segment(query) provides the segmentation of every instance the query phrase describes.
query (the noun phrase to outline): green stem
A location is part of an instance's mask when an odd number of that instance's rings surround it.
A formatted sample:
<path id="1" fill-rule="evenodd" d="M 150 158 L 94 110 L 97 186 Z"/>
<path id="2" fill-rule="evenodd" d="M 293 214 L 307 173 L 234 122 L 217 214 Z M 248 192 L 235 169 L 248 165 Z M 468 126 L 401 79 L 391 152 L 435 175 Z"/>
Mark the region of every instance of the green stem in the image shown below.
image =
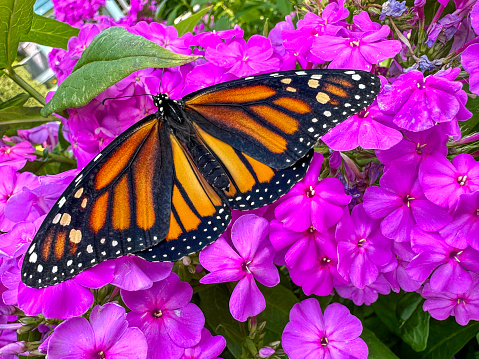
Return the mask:
<path id="1" fill-rule="evenodd" d="M 49 153 L 45 156 L 44 152 L 41 150 L 36 150 L 34 154 L 40 157 L 43 157 L 50 160 L 71 165 L 75 165 L 76 164 L 75 160 L 68 158 L 64 156 L 51 153 Z"/>
<path id="2" fill-rule="evenodd" d="M 34 98 L 44 107 L 46 103 L 44 97 L 31 86 L 21 77 L 10 67 L 6 73 L 8 77 L 9 77 L 18 85 L 28 93 Z"/>

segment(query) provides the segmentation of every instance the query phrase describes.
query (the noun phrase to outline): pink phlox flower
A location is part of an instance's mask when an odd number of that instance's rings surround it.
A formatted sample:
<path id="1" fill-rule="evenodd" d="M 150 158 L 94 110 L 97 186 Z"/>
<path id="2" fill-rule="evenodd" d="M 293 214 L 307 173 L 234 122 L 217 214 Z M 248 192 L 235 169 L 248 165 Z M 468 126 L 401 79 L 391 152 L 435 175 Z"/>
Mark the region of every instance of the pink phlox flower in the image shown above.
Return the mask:
<path id="1" fill-rule="evenodd" d="M 458 204 L 453 215 L 453 220 L 439 232 L 444 239 L 445 237 L 448 244 L 459 248 L 466 248 L 468 243 L 474 249 L 479 250 L 479 191 L 468 194 L 460 194 Z"/>
<path id="2" fill-rule="evenodd" d="M 448 209 L 454 211 L 458 203 L 460 195 L 474 192 L 479 190 L 479 163 L 469 154 L 459 154 L 452 159 L 452 163 L 444 156 L 439 155 L 431 156 L 428 160 L 423 163 L 419 172 L 419 179 L 425 195 L 430 201 L 437 205 Z"/>
<path id="3" fill-rule="evenodd" d="M 126 315 L 130 326 L 138 327 L 145 335 L 148 343 L 148 359 L 154 359 L 159 358 L 180 359 L 187 349 L 196 345 L 201 341 L 201 332 L 205 322 L 204 315 L 196 305 L 190 302 L 194 291 L 189 284 L 181 281 L 175 273 L 171 273 L 168 277 L 155 283 L 148 289 L 136 291 L 121 290 L 121 296 L 127 307 L 132 310 Z"/>
<path id="4" fill-rule="evenodd" d="M 452 220 L 445 209 L 433 203 L 425 197 L 417 177 L 417 170 L 399 161 L 393 161 L 379 181 L 380 187 L 373 186 L 366 189 L 364 196 L 364 208 L 369 217 L 376 219 L 384 218 L 381 223 L 381 231 L 387 237 L 399 242 L 410 241 L 410 232 L 416 225 L 426 231 L 436 231 L 442 228 Z"/>
<path id="5" fill-rule="evenodd" d="M 381 233 L 380 226 L 380 220 L 374 220 L 367 216 L 362 204 L 353 208 L 351 215 L 346 207 L 344 210 L 344 215 L 338 223 L 336 230 L 336 239 L 338 243 L 337 251 L 338 255 L 338 271 L 345 280 L 350 280 L 356 288 L 364 289 L 364 287 L 373 283 L 379 275 L 379 271 L 378 266 L 383 266 L 389 263 L 393 257 L 392 250 L 392 242 Z"/>
<path id="6" fill-rule="evenodd" d="M 41 144 L 45 148 L 47 148 L 51 151 L 58 143 L 58 138 L 59 122 L 50 122 L 30 129 L 21 130 L 17 130 L 18 136 L 23 139 L 33 144 Z"/>
<path id="7" fill-rule="evenodd" d="M 212 336 L 210 332 L 204 327 L 201 332 L 201 339 L 199 343 L 193 347 L 185 349 L 185 352 L 181 358 L 182 359 L 220 359 L 218 356 L 222 353 L 226 346 L 226 342 L 225 338 L 220 335 Z"/>
<path id="8" fill-rule="evenodd" d="M 192 33 L 187 33 L 179 38 L 178 32 L 174 26 L 166 26 L 156 22 L 148 23 L 144 21 L 141 21 L 134 26 L 128 29 L 132 33 L 142 36 L 149 40 L 154 42 L 167 49 L 178 54 L 191 55 L 190 43 L 192 38 Z"/>
<path id="9" fill-rule="evenodd" d="M 411 234 L 412 248 L 416 255 L 409 264 L 406 269 L 411 278 L 418 281 L 425 281 L 431 274 L 430 281 L 431 288 L 436 292 L 447 291 L 458 294 L 463 293 L 469 289 L 471 284 L 471 280 L 468 270 L 479 274 L 479 252 L 470 247 L 461 249 L 448 245 L 444 239 L 436 232 L 425 232 L 416 227 Z"/>
<path id="10" fill-rule="evenodd" d="M 479 320 L 479 277 L 477 274 L 469 273 L 471 277 L 471 285 L 469 289 L 463 293 L 457 294 L 445 291 L 438 292 L 433 290 L 428 282 L 420 294 L 426 299 L 423 305 L 423 310 L 428 312 L 434 318 L 438 320 L 444 320 L 450 316 L 454 316 L 458 324 L 463 325 L 463 326 L 468 324 L 470 320 Z"/>
<path id="11" fill-rule="evenodd" d="M 47 318 L 53 318 L 66 319 L 84 314 L 94 302 L 94 296 L 90 289 L 99 289 L 112 281 L 115 267 L 114 261 L 105 261 L 97 265 L 82 272 L 73 278 L 64 282 L 48 287 L 40 289 L 29 288 L 19 281 L 18 294 L 18 306 L 27 316 L 34 316 L 41 313 Z"/>
<path id="12" fill-rule="evenodd" d="M 25 165 L 27 161 L 33 161 L 36 159 L 35 150 L 32 145 L 32 144 L 26 141 L 22 141 L 24 142 L 17 143 L 12 146 L 7 145 L 3 146 L 0 145 L 0 167 L 5 166 L 9 166 L 17 170 L 21 169 Z"/>
<path id="13" fill-rule="evenodd" d="M 0 232 L 9 232 L 13 227 L 15 223 L 6 217 L 5 209 L 11 197 L 21 192 L 26 188 L 31 189 L 38 187 L 40 184 L 38 177 L 29 172 L 19 173 L 9 166 L 0 166 Z"/>
<path id="14" fill-rule="evenodd" d="M 93 18 L 98 11 L 100 7 L 105 5 L 105 0 L 90 0 L 84 2 L 83 6 L 79 7 L 76 0 L 53 0 L 55 16 L 59 21 L 65 22 L 70 25 L 80 27 L 85 21 Z"/>
<path id="15" fill-rule="evenodd" d="M 69 39 L 67 48 L 70 59 L 76 63 L 81 56 L 83 52 L 88 46 L 96 35 L 97 35 L 105 28 L 97 24 L 90 23 L 82 26 L 79 33 L 77 37 L 73 37 Z"/>
<path id="16" fill-rule="evenodd" d="M 399 293 L 401 289 L 407 292 L 413 292 L 418 290 L 422 286 L 423 281 L 417 281 L 411 278 L 407 272 L 406 269 L 407 266 L 416 254 L 412 251 L 410 242 L 394 242 L 393 245 L 394 254 L 396 255 L 397 259 L 397 266 L 394 270 L 381 273 L 390 284 L 391 288 L 394 292 Z"/>
<path id="17" fill-rule="evenodd" d="M 291 278 L 294 283 L 302 288 L 305 295 L 313 295 L 326 296 L 331 294 L 334 286 L 341 286 L 349 283 L 338 273 L 337 266 L 338 262 L 337 243 L 334 237 L 334 227 L 319 236 L 317 246 L 319 247 L 314 251 L 315 255 L 314 261 L 311 268 L 302 270 L 299 266 L 288 267 Z"/>
<path id="18" fill-rule="evenodd" d="M 168 94 L 171 99 L 181 99 L 182 95 L 183 88 L 185 84 L 184 80 L 186 75 L 193 69 L 192 65 L 188 64 L 175 68 L 169 71 L 165 71 L 162 76 L 163 78 L 161 84 L 160 93 Z"/>
<path id="19" fill-rule="evenodd" d="M 173 263 L 165 262 L 149 262 L 137 256 L 128 255 L 115 259 L 115 266 L 114 277 L 110 283 L 124 290 L 133 291 L 148 289 L 156 282 L 164 279 L 169 276 L 173 267 Z"/>
<path id="20" fill-rule="evenodd" d="M 294 70 L 296 63 L 296 56 L 290 51 L 289 51 L 284 47 L 283 42 L 284 40 L 282 35 L 284 30 L 294 31 L 295 29 L 290 15 L 285 16 L 285 21 L 277 23 L 274 28 L 270 31 L 268 35 L 268 39 L 270 40 L 274 50 L 281 58 L 282 61 L 281 70 Z"/>
<path id="21" fill-rule="evenodd" d="M 417 169 L 419 169 L 420 164 L 427 160 L 429 156 L 437 154 L 443 156 L 447 156 L 447 145 L 448 137 L 440 131 L 436 126 L 432 128 L 424 131 L 416 132 L 404 131 L 405 136 L 400 142 L 390 149 L 384 150 L 376 150 L 376 156 L 381 162 L 387 166 L 395 161 L 399 161 Z"/>
<path id="22" fill-rule="evenodd" d="M 336 178 L 327 177 L 318 181 L 323 159 L 321 154 L 316 152 L 306 175 L 303 180 L 299 182 L 284 196 L 280 200 L 275 210 L 275 215 L 278 220 L 283 223 L 284 227 L 296 232 L 301 232 L 305 231 L 312 226 L 319 232 L 323 232 L 337 223 L 343 215 L 343 208 L 351 201 L 351 197 L 345 194 L 344 188 L 341 182 Z"/>
<path id="23" fill-rule="evenodd" d="M 479 94 L 479 44 L 473 44 L 465 49 L 461 56 L 461 63 L 466 71 L 470 74 L 469 79 L 469 87 L 470 91 L 476 94 Z M 477 7 L 479 10 L 479 6 L 474 6 Z"/>
<path id="24" fill-rule="evenodd" d="M 48 358 L 52 359 L 73 358 L 78 358 L 93 359 L 97 358 L 114 359 L 147 359 L 148 345 L 144 334 L 137 328 L 128 327 L 128 323 L 126 317 L 125 309 L 119 305 L 114 303 L 108 303 L 102 306 L 97 305 L 93 308 L 88 320 L 82 317 L 69 318 L 65 321 L 56 327 L 48 342 L 47 351 Z"/>
<path id="25" fill-rule="evenodd" d="M 216 48 L 220 44 L 224 43 L 228 44 L 232 41 L 237 40 L 243 38 L 244 32 L 239 25 L 235 25 L 233 29 L 217 31 L 209 32 L 209 31 L 194 35 L 191 42 L 191 46 L 198 46 L 206 50 L 208 48 Z"/>
<path id="26" fill-rule="evenodd" d="M 336 292 L 337 290 L 338 295 L 344 298 L 352 300 L 356 306 L 360 306 L 364 304 L 368 306 L 377 301 L 379 294 L 388 295 L 391 290 L 391 286 L 382 273 L 372 284 L 366 286 L 362 289 L 355 287 L 352 283 L 344 286 L 339 286 L 335 287 Z"/>
<path id="27" fill-rule="evenodd" d="M 3 257 L 1 262 L 0 269 L 0 278 L 1 282 L 0 287 L 1 296 L 0 307 L 0 312 L 4 311 L 9 309 L 2 306 L 4 305 L 11 306 L 18 306 L 18 287 L 20 280 L 20 266 L 18 258 L 7 258 Z"/>
<path id="28" fill-rule="evenodd" d="M 320 138 L 324 142 L 332 149 L 338 151 L 346 151 L 351 150 L 359 146 L 365 149 L 373 149 L 386 150 L 398 144 L 403 138 L 401 132 L 382 123 L 387 121 L 389 116 L 380 111 L 376 104 L 350 117 L 345 121 L 337 125 Z"/>
<path id="29" fill-rule="evenodd" d="M 218 44 L 215 48 L 207 48 L 205 56 L 207 60 L 216 65 L 224 68 L 228 70 L 227 72 L 239 77 L 243 77 L 254 74 L 271 72 L 279 69 L 280 63 L 279 56 L 275 55 L 270 40 L 259 35 L 254 35 L 246 42 L 242 39 L 234 40 L 228 44 L 222 43 Z"/>
<path id="30" fill-rule="evenodd" d="M 459 81 L 455 81 L 451 78 L 457 76 L 457 71 L 451 71 L 443 74 L 439 73 L 425 77 L 421 72 L 414 70 L 400 76 L 390 85 L 385 85 L 382 91 L 377 98 L 379 108 L 384 112 L 394 116 L 393 122 L 399 127 L 409 131 L 416 132 L 425 130 L 431 128 L 437 123 L 443 123 L 453 121 L 457 116 L 462 117 L 466 116 L 467 110 L 464 105 L 462 85 Z"/>
<path id="31" fill-rule="evenodd" d="M 311 53 L 324 61 L 331 61 L 327 68 L 350 68 L 370 71 L 373 65 L 392 57 L 399 53 L 401 49 L 401 43 L 397 40 L 386 40 L 391 31 L 387 25 L 383 25 L 381 29 L 363 32 L 349 32 L 341 37 L 337 36 L 325 35 L 316 38 L 311 47 Z M 359 22 L 359 26 L 363 26 L 363 18 L 352 19 Z"/>
<path id="32" fill-rule="evenodd" d="M 17 258 L 25 253 L 29 246 L 44 218 L 42 215 L 33 222 L 21 222 L 17 223 L 13 226 L 11 231 L 0 235 L 0 254 L 13 258 Z"/>
<path id="33" fill-rule="evenodd" d="M 265 300 L 257 285 L 256 280 L 265 286 L 272 287 L 278 284 L 280 279 L 278 271 L 273 262 L 275 251 L 267 239 L 269 224 L 266 219 L 249 214 L 241 217 L 234 223 L 231 232 L 231 238 L 234 248 L 229 245 L 225 239 L 221 238 L 201 251 L 199 256 L 202 266 L 210 272 L 200 280 L 200 283 L 218 283 L 234 281 L 239 281 L 234 289 L 230 299 L 230 312 L 236 320 L 244 322 L 248 317 L 257 315 L 265 309 L 266 305 Z"/>
<path id="34" fill-rule="evenodd" d="M 360 320 L 351 314 L 349 310 L 343 305 L 338 303 L 333 303 L 327 306 L 323 314 L 317 299 L 310 298 L 294 305 L 290 313 L 290 320 L 286 325 L 282 337 L 282 342 L 283 348 L 290 359 L 338 358 L 365 359 L 368 357 L 368 348 L 366 344 L 359 336 L 362 331 L 362 325 Z"/>
<path id="35" fill-rule="evenodd" d="M 148 94 L 157 94 L 159 90 L 160 76 L 161 78 L 162 71 L 158 69 L 143 69 L 132 73 L 128 76 L 109 88 L 96 98 L 101 101 L 106 97 L 113 97 L 111 101 L 115 102 L 118 101 L 122 102 L 121 99 L 114 99 L 114 97 Z"/>

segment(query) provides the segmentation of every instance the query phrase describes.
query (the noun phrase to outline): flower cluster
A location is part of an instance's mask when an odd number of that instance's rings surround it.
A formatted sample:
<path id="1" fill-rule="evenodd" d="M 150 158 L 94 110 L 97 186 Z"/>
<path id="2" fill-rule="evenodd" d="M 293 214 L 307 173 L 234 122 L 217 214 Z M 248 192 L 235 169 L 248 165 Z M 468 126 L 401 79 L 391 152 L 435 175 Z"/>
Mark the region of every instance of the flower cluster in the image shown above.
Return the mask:
<path id="1" fill-rule="evenodd" d="M 81 28 L 78 36 L 70 39 L 67 50 L 55 49 L 49 55 L 50 64 L 60 83 L 65 80 L 92 39 L 108 26 L 120 26 L 176 53 L 202 55 L 197 61 L 175 68 L 138 70 L 97 96 L 86 106 L 67 110 L 69 117 L 61 119 L 63 135 L 69 142 L 79 169 L 44 177 L 20 170 L 36 158 L 34 145 L 52 151 L 58 143 L 58 124 L 54 123 L 27 130 L 18 130 L 18 135 L 0 140 L 0 313 L 2 344 L 0 355 L 30 354 L 37 349 L 52 358 L 60 358 L 67 352 L 76 357 L 197 359 L 218 357 L 226 346 L 225 338 L 209 333 L 192 286 L 208 289 L 204 284 L 227 283 L 231 293 L 228 307 L 235 321 L 252 323 L 268 306 L 260 287 L 274 287 L 288 278 L 307 296 L 328 296 L 335 293 L 357 305 L 369 305 L 392 291 L 417 292 L 424 298 L 423 309 L 440 321 L 452 315 L 461 326 L 479 318 L 479 164 L 467 145 L 478 139 L 476 135 L 464 138 L 459 124 L 472 117 L 458 61 L 469 74 L 469 91 L 479 94 L 479 32 L 479 4 L 455 1 L 455 12 L 442 16 L 445 6 L 441 5 L 422 35 L 423 43 L 411 45 L 413 28 L 424 25 L 424 2 L 418 1 L 408 9 L 403 1 L 388 0 L 375 12 L 350 13 L 343 0 L 332 1 L 317 14 L 310 12 L 294 24 L 290 14 L 266 36 L 254 35 L 247 39 L 239 26 L 224 31 L 188 33 L 179 37 L 176 28 L 141 18 L 146 1 L 133 1 L 128 16 L 118 21 L 94 16 L 103 1 L 90 1 L 70 12 L 71 1 L 54 1 L 57 17 Z M 44 289 L 27 288 L 20 280 L 20 267 L 28 246 L 49 210 L 80 169 L 128 127 L 157 110 L 150 96 L 135 96 L 161 92 L 176 100 L 198 89 L 237 78 L 295 68 L 361 69 L 381 75 L 382 91 L 373 104 L 326 133 L 305 177 L 275 203 L 248 213 L 233 211 L 232 225 L 216 242 L 204 249 L 191 267 L 191 259 L 184 259 L 179 268 L 189 267 L 189 277 L 169 263 L 150 263 L 133 256 L 107 261 L 81 273 L 73 279 Z M 366 358 L 369 351 L 361 338 L 362 323 L 342 305 L 334 302 L 322 312 L 317 300 L 310 298 L 294 305 L 282 337 L 283 350 L 292 359 L 324 357 L 339 358 Z M 41 333 L 41 346 L 34 348 L 16 340 L 15 332 L 26 322 L 13 315 L 16 307 L 37 321 L 29 323 Z M 275 342 L 259 346 L 257 355 L 263 359 L 282 353 Z M 396 28 L 400 21 L 409 25 L 402 32 Z M 64 320 L 58 324 L 41 318 Z M 82 23 L 95 17 L 96 23 Z"/>

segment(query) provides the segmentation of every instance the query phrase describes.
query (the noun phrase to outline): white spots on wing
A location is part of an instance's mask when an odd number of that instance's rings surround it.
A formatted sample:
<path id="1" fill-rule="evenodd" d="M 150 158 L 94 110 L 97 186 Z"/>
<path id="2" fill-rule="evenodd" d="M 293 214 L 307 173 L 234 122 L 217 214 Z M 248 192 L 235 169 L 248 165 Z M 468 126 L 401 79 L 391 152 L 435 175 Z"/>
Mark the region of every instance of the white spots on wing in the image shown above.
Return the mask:
<path id="1" fill-rule="evenodd" d="M 56 224 L 60 221 L 61 215 L 60 213 L 57 213 L 53 219 L 52 222 L 52 224 Z"/>
<path id="2" fill-rule="evenodd" d="M 99 153 L 93 160 L 94 162 L 98 161 L 98 160 L 102 155 L 102 153 Z"/>
<path id="3" fill-rule="evenodd" d="M 293 81 L 292 80 L 291 78 L 283 78 L 285 79 L 281 79 L 280 82 L 284 84 L 289 84 Z"/>
<path id="4" fill-rule="evenodd" d="M 29 262 L 32 263 L 36 263 L 37 259 L 38 258 L 36 253 L 32 253 L 29 258 Z"/>
<path id="5" fill-rule="evenodd" d="M 37 270 L 40 274 L 43 270 L 43 267 L 40 263 L 37 267 Z"/>
<path id="6" fill-rule="evenodd" d="M 66 199 L 65 197 L 61 197 L 61 198 L 58 203 L 58 207 L 60 208 L 65 204 L 66 200 Z"/>
<path id="7" fill-rule="evenodd" d="M 250 77 L 246 77 L 245 80 L 250 80 L 254 79 L 254 76 Z"/>
<path id="8" fill-rule="evenodd" d="M 314 123 L 318 122 L 318 119 L 317 118 L 313 118 L 310 120 Z"/>
<path id="9" fill-rule="evenodd" d="M 86 249 L 87 253 L 91 254 L 92 252 L 93 254 L 93 246 L 90 244 L 89 244 Z"/>
<path id="10" fill-rule="evenodd" d="M 52 273 L 56 273 L 58 271 L 58 267 L 57 266 L 53 266 L 52 269 Z"/>
<path id="11" fill-rule="evenodd" d="M 362 77 L 358 74 L 354 74 L 351 78 L 356 81 L 359 81 L 361 78 Z"/>
<path id="12" fill-rule="evenodd" d="M 113 247 L 116 247 L 118 245 L 118 241 L 114 240 L 113 240 L 111 244 L 112 244 Z"/>
<path id="13" fill-rule="evenodd" d="M 68 260 L 66 264 L 67 266 L 68 267 L 72 265 L 73 261 L 72 260 Z"/>
<path id="14" fill-rule="evenodd" d="M 329 117 L 333 114 L 329 111 L 324 111 L 323 114 L 324 116 Z"/>
<path id="15" fill-rule="evenodd" d="M 367 87 L 363 84 L 359 84 L 358 87 L 360 89 L 364 89 Z"/>
<path id="16" fill-rule="evenodd" d="M 314 132 L 314 128 L 313 127 L 309 127 L 311 128 L 308 128 L 308 132 L 312 132 L 310 133 Z"/>
<path id="17" fill-rule="evenodd" d="M 28 251 L 28 254 L 31 254 L 34 250 L 36 246 L 35 242 L 34 244 L 32 244 Z"/>
<path id="18" fill-rule="evenodd" d="M 107 241 L 106 240 L 105 238 L 101 238 L 100 241 L 101 244 L 103 244 Z"/>
<path id="19" fill-rule="evenodd" d="M 77 244 L 81 242 L 82 237 L 82 233 L 81 230 L 71 229 L 70 233 L 69 234 L 69 238 L 70 242 Z"/>
<path id="20" fill-rule="evenodd" d="M 318 74 L 315 74 L 310 77 L 313 79 L 319 80 L 322 79 L 322 75 Z"/>
<path id="21" fill-rule="evenodd" d="M 343 72 L 348 75 L 352 75 L 356 73 L 354 70 L 350 70 Z"/>
<path id="22" fill-rule="evenodd" d="M 286 86 L 286 91 L 295 93 L 296 92 L 297 92 L 296 88 L 294 88 L 290 86 L 288 86 L 287 88 Z"/>
<path id="23" fill-rule="evenodd" d="M 296 75 L 303 76 L 301 75 L 306 75 L 308 74 L 304 71 L 296 71 L 296 73 L 295 71 Z"/>

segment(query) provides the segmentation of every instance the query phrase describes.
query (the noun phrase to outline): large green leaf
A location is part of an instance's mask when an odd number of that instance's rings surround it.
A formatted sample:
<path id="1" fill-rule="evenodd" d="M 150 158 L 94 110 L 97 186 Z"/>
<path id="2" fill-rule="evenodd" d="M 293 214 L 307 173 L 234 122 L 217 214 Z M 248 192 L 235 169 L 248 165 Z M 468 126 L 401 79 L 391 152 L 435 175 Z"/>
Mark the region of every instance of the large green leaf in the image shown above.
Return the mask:
<path id="1" fill-rule="evenodd" d="M 11 107 L 0 111 L 0 139 L 8 130 L 26 129 L 38 126 L 45 123 L 58 120 L 56 117 L 52 116 L 45 117 L 40 114 L 41 107 Z"/>
<path id="2" fill-rule="evenodd" d="M 120 27 L 112 27 L 103 31 L 93 39 L 90 45 L 83 53 L 73 70 L 71 75 L 61 84 L 52 98 L 42 110 L 42 114 L 46 115 L 56 112 L 60 112 L 68 108 L 80 107 L 85 105 L 97 95 L 135 71 L 147 68 L 158 68 L 179 66 L 195 60 L 199 57 L 176 54 L 140 36 L 132 34 Z"/>
<path id="3" fill-rule="evenodd" d="M 281 340 L 281 336 L 285 326 L 289 320 L 289 314 L 291 309 L 298 301 L 297 297 L 291 291 L 280 284 L 272 288 L 259 285 L 260 289 L 266 300 L 266 309 L 258 315 L 258 322 L 266 321 L 266 331 L 265 342 L 269 342 L 279 340 Z"/>
<path id="4" fill-rule="evenodd" d="M 456 323 L 454 319 L 451 317 L 444 321 L 431 320 L 429 340 L 428 341 L 426 350 L 420 353 L 416 353 L 416 357 L 419 359 L 450 359 L 471 339 L 479 332 L 479 322 L 475 321 L 471 321 L 468 325 L 462 326 Z"/>
<path id="5" fill-rule="evenodd" d="M 429 335 L 429 329 L 430 317 L 429 313 L 423 311 L 422 306 L 418 306 L 401 328 L 401 336 L 404 341 L 411 346 L 414 351 L 418 352 L 422 351 L 426 349 Z"/>
<path id="6" fill-rule="evenodd" d="M 225 285 L 211 285 L 205 290 L 203 290 L 198 293 L 200 297 L 200 303 L 199 305 L 205 316 L 206 323 L 215 334 L 223 335 L 227 341 L 227 347 L 234 356 L 237 357 L 242 353 L 242 348 L 241 343 L 243 339 L 247 334 L 240 331 L 240 323 L 235 320 L 231 315 L 229 309 L 229 300 L 230 294 Z"/>
<path id="7" fill-rule="evenodd" d="M 399 359 L 386 345 L 379 340 L 373 332 L 368 329 L 363 327 L 363 331 L 361 337 L 366 343 L 368 347 L 369 352 L 368 359 Z"/>
<path id="8" fill-rule="evenodd" d="M 30 31 L 20 38 L 21 41 L 32 42 L 51 47 L 67 49 L 68 40 L 72 37 L 78 36 L 79 29 L 62 22 L 49 18 L 35 14 L 33 14 L 33 19 Z"/>
<path id="9" fill-rule="evenodd" d="M 16 57 L 17 53 L 18 44 L 22 36 L 24 36 L 30 29 L 32 21 L 33 7 L 35 0 L 1 0 L 0 5 L 0 69 L 7 68 L 13 63 Z"/>
<path id="10" fill-rule="evenodd" d="M 194 28 L 200 20 L 211 8 L 211 6 L 197 12 L 197 13 L 193 14 L 184 20 L 180 21 L 178 24 L 174 25 L 178 32 L 178 36 L 182 36 L 188 32 L 192 32 Z"/>

